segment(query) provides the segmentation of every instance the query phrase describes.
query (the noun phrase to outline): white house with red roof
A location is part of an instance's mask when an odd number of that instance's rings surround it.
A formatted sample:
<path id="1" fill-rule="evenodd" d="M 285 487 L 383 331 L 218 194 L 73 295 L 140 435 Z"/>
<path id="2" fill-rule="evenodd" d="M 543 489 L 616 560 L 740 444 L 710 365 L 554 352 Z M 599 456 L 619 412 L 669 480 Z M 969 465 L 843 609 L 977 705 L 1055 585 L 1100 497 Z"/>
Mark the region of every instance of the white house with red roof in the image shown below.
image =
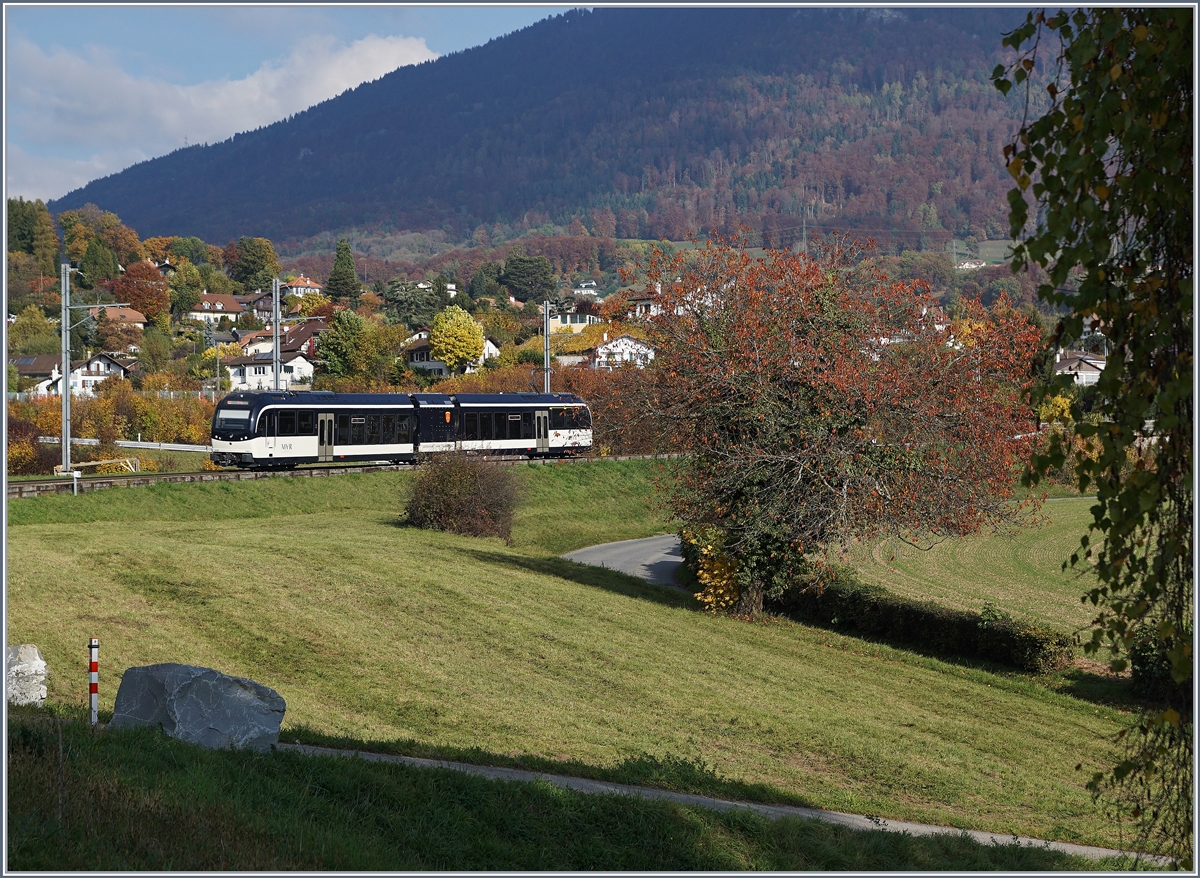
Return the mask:
<path id="1" fill-rule="evenodd" d="M 244 311 L 243 305 L 231 294 L 213 294 L 204 292 L 195 306 L 187 315 L 189 319 L 210 323 L 216 323 L 223 317 L 227 317 L 232 321 L 236 321 Z"/>

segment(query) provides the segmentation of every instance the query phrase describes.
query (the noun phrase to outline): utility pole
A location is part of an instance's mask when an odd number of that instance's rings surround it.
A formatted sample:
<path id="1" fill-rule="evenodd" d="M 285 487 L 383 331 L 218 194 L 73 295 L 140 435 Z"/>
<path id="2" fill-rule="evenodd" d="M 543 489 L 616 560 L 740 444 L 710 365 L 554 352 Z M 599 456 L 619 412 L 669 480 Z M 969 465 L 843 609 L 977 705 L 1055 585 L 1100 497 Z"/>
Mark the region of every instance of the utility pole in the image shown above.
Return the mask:
<path id="1" fill-rule="evenodd" d="M 61 341 L 61 370 L 60 385 L 62 426 L 60 432 L 62 471 L 65 476 L 71 476 L 70 453 L 70 389 L 69 385 L 70 367 L 70 298 L 69 278 L 71 269 L 69 263 L 65 262 L 61 264 L 60 288 L 61 294 L 61 314 L 60 319 Z"/>
<path id="2" fill-rule="evenodd" d="M 272 366 L 274 379 L 273 386 L 274 390 L 280 390 L 280 288 L 280 280 L 276 277 L 272 282 L 273 320 Z"/>
<path id="3" fill-rule="evenodd" d="M 550 302 L 546 299 L 543 306 L 543 326 L 544 348 L 544 386 L 543 391 L 546 395 L 550 393 Z"/>

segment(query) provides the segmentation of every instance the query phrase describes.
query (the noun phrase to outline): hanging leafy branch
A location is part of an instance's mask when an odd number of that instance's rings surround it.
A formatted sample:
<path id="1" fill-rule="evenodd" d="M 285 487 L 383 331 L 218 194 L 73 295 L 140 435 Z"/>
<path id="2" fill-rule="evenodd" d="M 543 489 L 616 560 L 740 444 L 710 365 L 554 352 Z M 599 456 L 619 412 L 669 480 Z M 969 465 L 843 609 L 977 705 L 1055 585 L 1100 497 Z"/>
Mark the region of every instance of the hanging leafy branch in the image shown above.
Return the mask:
<path id="1" fill-rule="evenodd" d="M 1110 355 L 1097 387 L 1101 422 L 1077 428 L 1093 447 L 1072 460 L 1081 489 L 1096 489 L 1093 524 L 1069 563 L 1091 562 L 1100 583 L 1083 597 L 1098 608 L 1087 650 L 1108 652 L 1115 671 L 1143 654 L 1169 668 L 1172 684 L 1162 693 L 1167 702 L 1148 710 L 1122 738 L 1126 757 L 1106 775 L 1096 775 L 1089 786 L 1095 794 L 1111 793 L 1140 823 L 1143 840 L 1192 867 L 1192 645 L 1194 633 L 1192 448 L 1193 444 L 1193 9 L 1159 9 L 1099 9 L 1032 14 L 1003 41 L 1018 53 L 1012 64 L 995 68 L 992 81 L 1003 94 L 1022 84 L 1029 93 L 1044 39 L 1053 47 L 1049 110 L 1033 121 L 1026 120 L 1003 152 L 1017 186 L 1009 195 L 1014 268 L 1035 264 L 1048 270 L 1049 282 L 1038 288 L 1041 299 L 1068 312 L 1057 328 L 1057 338 L 1079 338 L 1086 323 L 1107 335 Z M 1067 461 L 1065 448 L 1058 444 L 1033 459 L 1028 481 L 1034 483 Z"/>

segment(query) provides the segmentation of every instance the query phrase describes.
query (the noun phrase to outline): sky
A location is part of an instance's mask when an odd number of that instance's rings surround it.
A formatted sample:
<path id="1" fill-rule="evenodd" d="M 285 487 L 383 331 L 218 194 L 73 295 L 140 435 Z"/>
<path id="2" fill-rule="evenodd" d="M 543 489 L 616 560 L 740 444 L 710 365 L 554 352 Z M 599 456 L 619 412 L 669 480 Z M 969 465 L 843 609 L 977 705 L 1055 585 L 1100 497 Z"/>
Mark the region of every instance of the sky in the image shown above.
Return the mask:
<path id="1" fill-rule="evenodd" d="M 4 177 L 6 196 L 50 201 L 95 179 L 190 144 L 213 143 L 276 121 L 398 68 L 475 46 L 571 8 L 567 6 L 257 5 L 4 5 Z"/>

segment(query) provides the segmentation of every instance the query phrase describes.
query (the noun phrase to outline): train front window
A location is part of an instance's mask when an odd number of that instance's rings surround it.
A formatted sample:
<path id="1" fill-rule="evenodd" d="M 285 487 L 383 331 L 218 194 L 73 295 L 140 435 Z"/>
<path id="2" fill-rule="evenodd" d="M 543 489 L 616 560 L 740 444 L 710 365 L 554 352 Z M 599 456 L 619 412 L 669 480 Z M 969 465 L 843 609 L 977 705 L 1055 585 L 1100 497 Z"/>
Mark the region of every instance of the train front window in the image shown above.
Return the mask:
<path id="1" fill-rule="evenodd" d="M 249 432 L 250 418 L 250 411 L 246 409 L 236 409 L 226 408 L 217 410 L 215 432 L 221 434 L 245 435 Z"/>

